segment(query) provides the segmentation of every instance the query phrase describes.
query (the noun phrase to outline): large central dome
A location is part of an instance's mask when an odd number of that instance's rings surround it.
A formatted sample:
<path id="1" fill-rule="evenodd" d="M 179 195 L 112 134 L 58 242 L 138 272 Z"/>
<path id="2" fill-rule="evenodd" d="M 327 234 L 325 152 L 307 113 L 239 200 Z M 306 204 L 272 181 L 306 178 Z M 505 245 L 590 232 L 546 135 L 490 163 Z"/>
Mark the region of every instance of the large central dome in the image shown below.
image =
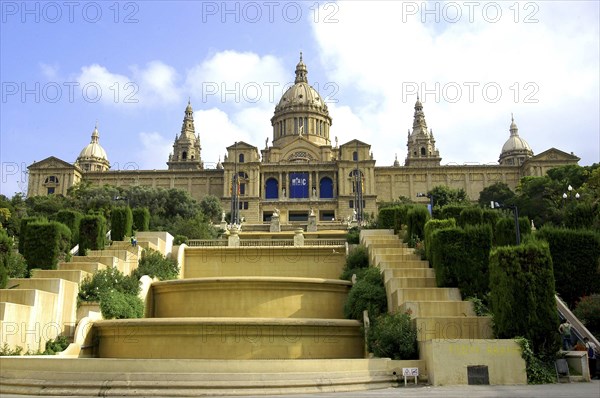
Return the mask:
<path id="1" fill-rule="evenodd" d="M 295 74 L 296 74 L 294 85 L 285 92 L 275 108 L 274 116 L 271 120 L 273 128 L 273 145 L 282 146 L 301 136 L 319 145 L 330 145 L 329 134 L 329 128 L 331 124 L 331 119 L 328 112 L 328 107 L 318 91 L 308 84 L 307 75 L 308 71 L 300 53 L 300 62 L 296 66 Z"/>

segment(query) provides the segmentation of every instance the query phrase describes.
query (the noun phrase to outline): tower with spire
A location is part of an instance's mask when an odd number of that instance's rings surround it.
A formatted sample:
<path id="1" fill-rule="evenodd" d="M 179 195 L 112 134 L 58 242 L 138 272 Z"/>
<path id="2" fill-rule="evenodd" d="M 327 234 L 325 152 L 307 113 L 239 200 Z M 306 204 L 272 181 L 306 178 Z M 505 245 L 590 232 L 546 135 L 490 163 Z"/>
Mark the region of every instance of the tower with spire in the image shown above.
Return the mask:
<path id="1" fill-rule="evenodd" d="M 441 159 L 439 152 L 435 146 L 435 141 L 432 130 L 428 130 L 423 110 L 423 106 L 418 96 L 414 107 L 415 111 L 412 132 L 408 130 L 407 149 L 407 156 L 405 162 L 405 166 L 422 166 L 427 167 L 440 165 Z"/>
<path id="2" fill-rule="evenodd" d="M 188 100 L 180 134 L 175 136 L 175 140 L 173 146 L 173 152 L 169 155 L 169 159 L 167 163 L 169 170 L 192 170 L 203 169 L 203 164 L 201 158 L 200 134 L 196 135 L 193 117 L 193 111 L 190 100 Z"/>
<path id="3" fill-rule="evenodd" d="M 510 136 L 503 146 L 499 159 L 500 165 L 521 165 L 527 159 L 533 156 L 533 152 L 527 142 L 519 136 L 518 128 L 514 120 L 514 116 L 511 114 Z"/>

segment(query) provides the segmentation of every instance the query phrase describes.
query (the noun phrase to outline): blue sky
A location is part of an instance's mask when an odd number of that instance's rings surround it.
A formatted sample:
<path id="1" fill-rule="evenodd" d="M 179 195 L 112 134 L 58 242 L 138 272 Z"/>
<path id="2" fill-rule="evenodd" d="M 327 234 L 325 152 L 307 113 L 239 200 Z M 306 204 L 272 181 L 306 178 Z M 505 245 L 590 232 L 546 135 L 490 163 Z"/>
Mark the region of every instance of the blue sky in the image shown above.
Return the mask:
<path id="1" fill-rule="evenodd" d="M 242 140 L 262 148 L 267 137 L 272 138 L 270 119 L 286 84 L 292 83 L 299 52 L 303 52 L 310 82 L 327 99 L 333 122 L 331 133 L 341 144 L 354 138 L 370 143 L 378 166 L 392 165 L 396 154 L 402 164 L 406 154 L 406 132 L 411 127 L 417 90 L 421 95 L 428 126 L 433 129 L 443 164 L 496 164 L 513 114 L 520 133 L 536 154 L 553 147 L 578 155 L 583 166 L 600 161 L 599 87 L 600 55 L 599 3 L 595 1 L 479 2 L 400 1 L 252 2 L 219 1 L 27 2 L 1 1 L 0 50 L 0 152 L 2 168 L 1 193 L 9 196 L 26 189 L 26 166 L 52 155 L 72 163 L 88 142 L 96 121 L 113 169 L 164 169 L 176 134 L 180 131 L 185 106 L 191 97 L 206 167 L 212 167 L 233 142 Z"/>

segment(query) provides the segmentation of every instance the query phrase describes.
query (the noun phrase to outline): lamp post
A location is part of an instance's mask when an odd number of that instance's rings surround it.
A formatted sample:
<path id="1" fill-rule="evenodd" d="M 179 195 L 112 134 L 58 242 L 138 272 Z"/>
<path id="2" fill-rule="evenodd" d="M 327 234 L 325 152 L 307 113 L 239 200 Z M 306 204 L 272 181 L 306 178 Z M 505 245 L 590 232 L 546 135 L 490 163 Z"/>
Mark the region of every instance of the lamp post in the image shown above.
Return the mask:
<path id="1" fill-rule="evenodd" d="M 430 213 L 430 216 L 433 217 L 433 216 L 434 196 L 430 193 L 422 193 L 420 192 L 416 194 L 416 197 L 426 197 L 430 199 L 430 203 L 428 205 L 428 209 Z"/>
<path id="2" fill-rule="evenodd" d="M 504 206 L 500 204 L 497 202 L 492 201 L 490 204 L 492 209 L 497 208 L 507 208 L 512 210 L 513 212 L 514 220 L 515 224 L 516 244 L 520 245 L 521 240 L 520 233 L 519 219 L 518 208 L 516 205 L 510 205 Z"/>
<path id="3" fill-rule="evenodd" d="M 232 178 L 231 187 L 231 225 L 235 225 L 239 224 L 239 204 L 238 187 L 239 189 L 237 166 L 237 141 L 234 144 L 234 170 Z"/>
<path id="4" fill-rule="evenodd" d="M 127 203 L 128 208 L 129 206 L 129 198 L 125 196 L 115 196 L 114 199 L 116 201 L 126 201 Z"/>

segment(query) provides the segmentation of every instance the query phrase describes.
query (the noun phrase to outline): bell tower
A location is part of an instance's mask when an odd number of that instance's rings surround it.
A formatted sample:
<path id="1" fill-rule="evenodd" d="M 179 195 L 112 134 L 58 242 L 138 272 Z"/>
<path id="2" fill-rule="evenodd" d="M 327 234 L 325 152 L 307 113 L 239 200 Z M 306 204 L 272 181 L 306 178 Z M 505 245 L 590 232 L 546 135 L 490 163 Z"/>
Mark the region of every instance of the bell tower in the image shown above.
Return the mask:
<path id="1" fill-rule="evenodd" d="M 185 110 L 185 114 L 180 134 L 175 136 L 175 140 L 173 146 L 173 153 L 169 155 L 169 160 L 167 163 L 169 170 L 180 170 L 203 169 L 203 163 L 201 160 L 200 134 L 196 135 L 193 117 L 193 109 L 189 100 Z"/>
<path id="2" fill-rule="evenodd" d="M 409 129 L 407 144 L 407 156 L 405 162 L 405 166 L 440 166 L 441 158 L 439 152 L 435 147 L 435 141 L 432 130 L 428 130 L 423 110 L 423 106 L 418 96 L 414 109 L 415 109 L 412 134 Z"/>

